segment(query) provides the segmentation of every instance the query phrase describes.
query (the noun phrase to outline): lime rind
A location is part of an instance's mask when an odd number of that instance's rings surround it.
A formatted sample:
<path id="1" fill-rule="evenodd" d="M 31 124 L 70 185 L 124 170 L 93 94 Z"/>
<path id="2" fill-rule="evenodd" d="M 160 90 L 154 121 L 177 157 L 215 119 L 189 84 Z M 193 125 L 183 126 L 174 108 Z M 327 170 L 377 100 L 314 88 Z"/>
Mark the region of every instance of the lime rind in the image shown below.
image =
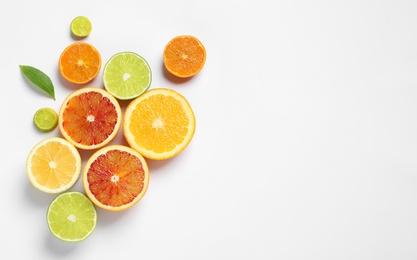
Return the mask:
<path id="1" fill-rule="evenodd" d="M 92 25 L 90 21 L 87 17 L 83 16 L 78 16 L 72 20 L 70 27 L 72 34 L 78 37 L 85 37 L 89 35 L 91 33 L 92 29 Z"/>
<path id="2" fill-rule="evenodd" d="M 35 114 L 33 120 L 36 127 L 42 132 L 49 132 L 53 130 L 57 127 L 58 123 L 58 115 L 54 109 L 50 108 L 40 108 Z"/>
<path id="3" fill-rule="evenodd" d="M 136 98 L 149 89 L 152 79 L 152 74 L 150 66 L 144 58 L 136 53 L 132 52 L 121 52 L 112 56 L 106 64 L 104 68 L 103 79 L 105 89 L 115 97 L 121 100 L 128 100 Z"/>
<path id="4" fill-rule="evenodd" d="M 53 235 L 61 240 L 68 242 L 76 242 L 83 241 L 92 234 L 95 229 L 97 221 L 97 213 L 94 205 L 87 196 L 80 192 L 76 191 L 69 192 L 65 192 L 57 196 L 49 205 L 47 213 L 47 221 L 49 229 Z"/>

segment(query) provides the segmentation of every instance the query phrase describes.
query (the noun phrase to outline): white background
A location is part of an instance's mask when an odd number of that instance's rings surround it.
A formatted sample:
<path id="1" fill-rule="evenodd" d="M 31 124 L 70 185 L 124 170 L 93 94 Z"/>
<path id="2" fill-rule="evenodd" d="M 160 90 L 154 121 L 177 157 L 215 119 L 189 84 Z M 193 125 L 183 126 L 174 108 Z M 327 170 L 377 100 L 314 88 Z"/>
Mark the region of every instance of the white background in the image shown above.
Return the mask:
<path id="1" fill-rule="evenodd" d="M 180 259 L 368 259 L 417 259 L 417 1 L 413 0 L 291 0 L 222 0 L 200 1 L 185 0 L 143 1 L 138 0 L 98 1 L 75 0 L 65 1 L 0 0 L 1 147 L 0 226 L 2 237 L 0 259 Z M 98 224 L 93 234 L 81 243 L 63 243 L 51 234 L 46 223 L 46 209 L 55 195 L 45 194 L 32 187 L 26 175 L 25 160 L 31 148 L 43 138 L 60 135 L 58 128 L 50 133 L 40 133 L 33 125 L 32 118 L 37 109 L 48 106 L 58 110 L 64 98 L 77 87 L 68 83 L 59 76 L 57 63 L 63 48 L 78 40 L 71 37 L 69 24 L 78 14 L 89 17 L 93 25 L 92 33 L 85 39 L 100 51 L 104 64 L 114 53 L 132 50 L 147 59 L 153 72 L 152 88 L 165 87 L 178 91 L 190 101 L 197 119 L 197 128 L 194 138 L 186 150 L 175 158 L 163 162 L 149 161 L 151 180 L 147 194 L 134 208 L 118 213 L 98 210 Z M 207 59 L 204 69 L 189 81 L 177 81 L 163 71 L 162 52 L 166 44 L 173 36 L 190 33 L 200 39 L 207 49 Z M 56 101 L 29 85 L 18 69 L 21 64 L 37 67 L 49 75 L 55 85 Z M 102 87 L 102 69 L 99 76 L 88 85 Z M 127 144 L 120 133 L 112 143 Z M 91 152 L 81 152 L 84 164 Z M 80 180 L 72 189 L 83 191 Z M 129 102 L 120 102 L 124 109 Z"/>

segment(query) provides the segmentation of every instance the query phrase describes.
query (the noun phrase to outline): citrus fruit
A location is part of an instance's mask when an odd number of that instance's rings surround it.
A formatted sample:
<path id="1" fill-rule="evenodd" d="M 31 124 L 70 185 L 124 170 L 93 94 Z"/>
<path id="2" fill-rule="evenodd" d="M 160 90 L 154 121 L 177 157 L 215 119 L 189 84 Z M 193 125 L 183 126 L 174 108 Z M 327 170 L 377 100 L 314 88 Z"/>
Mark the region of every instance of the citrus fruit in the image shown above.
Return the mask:
<path id="1" fill-rule="evenodd" d="M 78 148 L 87 150 L 96 149 L 102 147 L 111 141 L 116 135 L 120 127 L 122 116 L 120 105 L 116 99 L 109 93 L 103 89 L 95 87 L 84 87 L 69 94 L 62 104 L 59 113 L 58 125 L 61 132 L 65 139 L 66 139 Z"/>
<path id="2" fill-rule="evenodd" d="M 80 192 L 76 191 L 72 191 L 68 192 L 65 192 L 59 195 L 50 203 L 47 213 L 47 220 L 48 226 L 53 235 L 64 241 L 71 242 L 76 242 L 84 240 L 93 233 L 97 222 L 97 213 L 93 203 L 89 200 L 87 196 Z"/>
<path id="3" fill-rule="evenodd" d="M 81 170 L 81 158 L 77 149 L 70 143 L 64 139 L 59 137 L 48 137 L 35 145 L 31 150 L 27 158 L 26 165 L 26 169 L 29 180 L 35 188 L 47 193 L 59 193 L 67 190 L 73 186 L 78 180 Z"/>
<path id="4" fill-rule="evenodd" d="M 190 35 L 180 35 L 182 36 L 177 36 L 170 40 L 165 47 L 163 55 L 164 60 L 164 64 L 167 70 L 174 75 L 179 77 L 184 78 L 190 77 L 195 75 L 202 70 L 205 63 L 206 57 L 206 52 L 205 48 L 201 42 L 195 37 Z"/>
<path id="5" fill-rule="evenodd" d="M 84 42 L 77 42 L 72 44 L 65 48 L 61 55 L 59 59 L 59 70 L 61 74 L 64 78 L 70 82 L 77 84 L 84 84 L 89 82 L 95 78 L 98 74 L 100 70 L 102 61 L 100 54 L 96 48 L 92 45 L 88 43 Z"/>
<path id="6" fill-rule="evenodd" d="M 92 29 L 92 25 L 90 21 L 87 17 L 83 16 L 78 16 L 72 20 L 70 27 L 72 34 L 77 37 L 85 37 L 89 35 Z"/>
<path id="7" fill-rule="evenodd" d="M 195 131 L 195 117 L 191 107 L 187 100 L 180 94 L 176 91 L 164 88 L 151 89 L 132 101 L 126 108 L 123 126 L 123 133 L 129 145 L 140 153 L 145 157 L 150 159 L 161 160 L 170 158 L 176 155 L 186 148 L 193 136 Z"/>
<path id="8" fill-rule="evenodd" d="M 110 145 L 96 151 L 88 160 L 85 165 L 82 177 L 85 190 L 87 195 L 94 204 L 103 209 L 114 211 L 119 211 L 127 209 L 136 204 L 145 194 L 147 190 L 149 181 L 149 170 L 145 159 L 136 151 L 127 146 L 119 145 Z"/>
<path id="9" fill-rule="evenodd" d="M 103 73 L 103 81 L 105 89 L 118 99 L 123 100 L 130 100 L 140 95 L 148 89 L 151 83 L 151 70 L 146 60 L 139 55 L 133 52 L 121 52 L 112 56 L 106 64 Z"/>
<path id="10" fill-rule="evenodd" d="M 49 132 L 55 129 L 58 123 L 58 116 L 56 112 L 51 108 L 44 107 L 46 108 L 41 108 L 37 110 L 34 116 L 33 120 L 35 125 L 40 131 L 45 132 Z"/>

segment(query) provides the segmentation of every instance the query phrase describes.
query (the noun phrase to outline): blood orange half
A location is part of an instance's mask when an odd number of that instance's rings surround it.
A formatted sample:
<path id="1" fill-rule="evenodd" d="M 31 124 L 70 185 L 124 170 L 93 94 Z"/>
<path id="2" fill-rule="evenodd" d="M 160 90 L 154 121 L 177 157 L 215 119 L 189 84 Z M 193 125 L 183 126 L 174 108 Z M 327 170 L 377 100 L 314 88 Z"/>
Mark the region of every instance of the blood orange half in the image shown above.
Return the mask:
<path id="1" fill-rule="evenodd" d="M 82 177 L 85 190 L 87 195 L 94 204 L 100 208 L 112 211 L 119 211 L 127 209 L 136 204 L 145 194 L 147 190 L 149 182 L 149 170 L 145 159 L 137 152 L 131 148 L 123 145 L 109 145 L 95 152 L 88 160 L 84 168 Z"/>
<path id="2" fill-rule="evenodd" d="M 88 150 L 100 148 L 109 143 L 116 135 L 120 127 L 122 116 L 120 105 L 114 97 L 104 89 L 93 87 L 86 87 L 75 91 L 68 96 L 62 103 L 59 113 L 59 128 L 64 138 L 78 148 Z"/>

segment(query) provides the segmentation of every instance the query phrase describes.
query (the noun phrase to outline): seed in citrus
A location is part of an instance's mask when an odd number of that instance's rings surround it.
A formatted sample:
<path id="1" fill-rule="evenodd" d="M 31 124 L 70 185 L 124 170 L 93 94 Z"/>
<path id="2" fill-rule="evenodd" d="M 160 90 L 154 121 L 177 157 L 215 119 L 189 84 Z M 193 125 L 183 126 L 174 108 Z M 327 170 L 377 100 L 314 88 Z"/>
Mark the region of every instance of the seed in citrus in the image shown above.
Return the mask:
<path id="1" fill-rule="evenodd" d="M 136 151 L 124 145 L 110 145 L 96 151 L 88 160 L 85 166 L 82 177 L 85 190 L 87 195 L 95 205 L 103 209 L 113 211 L 119 211 L 127 209 L 136 204 L 145 194 L 147 190 L 149 182 L 149 170 L 145 159 Z"/>
<path id="2" fill-rule="evenodd" d="M 27 158 L 26 165 L 26 169 L 29 180 L 35 188 L 47 193 L 59 193 L 67 190 L 73 186 L 78 180 L 81 170 L 81 158 L 77 149 L 70 143 L 64 139 L 59 137 L 48 137 L 35 145 L 31 150 Z"/>
<path id="3" fill-rule="evenodd" d="M 77 84 L 84 84 L 89 82 L 95 78 L 98 74 L 100 70 L 102 61 L 101 56 L 98 50 L 92 45 L 88 43 L 84 42 L 77 42 L 72 44 L 65 48 L 61 55 L 59 59 L 59 70 L 61 74 L 64 78 L 70 82 Z"/>
<path id="4" fill-rule="evenodd" d="M 92 234 L 95 229 L 97 221 L 97 213 L 93 203 L 89 200 L 87 196 L 80 192 L 76 191 L 68 191 L 57 196 L 49 205 L 47 213 L 47 220 L 48 226 L 53 235 L 62 240 L 68 242 L 74 242 L 83 241 Z"/>
<path id="5" fill-rule="evenodd" d="M 113 55 L 105 65 L 103 73 L 103 82 L 106 90 L 112 94 L 112 95 L 121 100 L 130 100 L 140 95 L 148 89 L 151 83 L 151 70 L 146 60 L 138 54 L 131 52 L 121 52 Z"/>
<path id="6" fill-rule="evenodd" d="M 58 116 L 56 112 L 52 108 L 44 107 L 46 108 L 41 108 L 37 110 L 34 116 L 33 120 L 35 125 L 40 131 L 45 132 L 49 132 L 55 129 L 58 123 Z"/>
<path id="7" fill-rule="evenodd" d="M 190 142 L 194 134 L 196 121 L 192 108 L 184 96 L 173 90 L 164 88 L 160 88 L 150 90 L 133 100 L 126 108 L 125 113 L 123 127 L 124 136 L 131 147 L 147 158 L 157 160 L 161 160 L 170 158 L 178 154 L 186 148 Z"/>
<path id="8" fill-rule="evenodd" d="M 167 70 L 174 75 L 179 77 L 184 78 L 190 77 L 195 75 L 202 70 L 205 63 L 206 57 L 206 52 L 205 48 L 201 42 L 195 37 L 190 35 L 180 35 L 182 36 L 177 36 L 170 40 L 165 47 L 163 55 L 164 60 L 164 64 Z"/>
<path id="9" fill-rule="evenodd" d="M 70 27 L 72 34 L 77 37 L 85 37 L 89 35 L 92 30 L 92 26 L 91 22 L 87 17 L 83 16 L 78 16 L 72 20 Z"/>
<path id="10" fill-rule="evenodd" d="M 117 100 L 109 93 L 103 89 L 95 87 L 84 87 L 69 94 L 62 104 L 59 113 L 59 117 L 58 124 L 60 131 L 64 137 L 66 139 L 78 148 L 87 150 L 96 149 L 102 147 L 111 141 L 116 135 L 121 125 L 122 115 L 120 106 Z"/>

